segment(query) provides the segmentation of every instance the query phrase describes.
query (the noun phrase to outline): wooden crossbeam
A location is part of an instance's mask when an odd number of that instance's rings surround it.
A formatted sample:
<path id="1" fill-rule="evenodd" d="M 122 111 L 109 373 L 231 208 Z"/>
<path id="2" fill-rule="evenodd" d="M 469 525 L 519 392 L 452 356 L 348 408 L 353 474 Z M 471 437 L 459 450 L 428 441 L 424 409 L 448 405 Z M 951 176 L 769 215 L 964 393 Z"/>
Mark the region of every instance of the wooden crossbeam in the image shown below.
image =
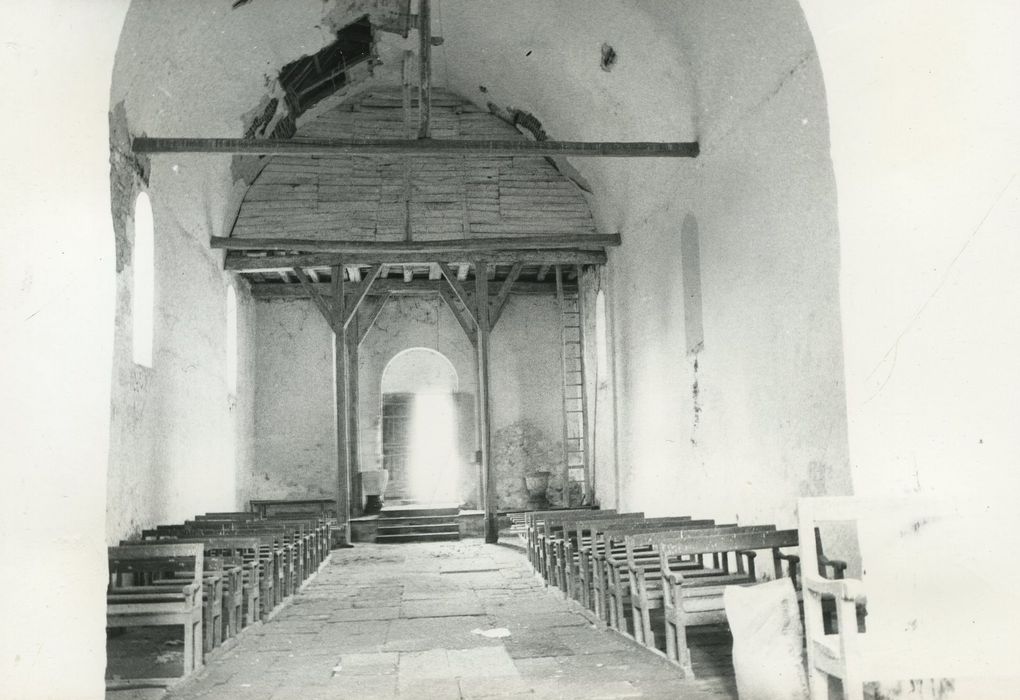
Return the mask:
<path id="1" fill-rule="evenodd" d="M 546 157 L 566 156 L 577 157 L 642 157 L 693 158 L 699 155 L 699 144 L 695 142 L 625 142 L 537 141 L 521 140 L 385 139 L 372 138 L 344 139 L 325 138 L 280 140 L 262 139 L 178 137 L 173 138 L 135 137 L 131 145 L 134 154 L 179 154 L 318 155 L 384 156 L 389 155 L 440 156 L 465 155 L 508 155 Z"/>
<path id="2" fill-rule="evenodd" d="M 490 311 L 490 329 L 495 328 L 505 307 L 512 289 L 523 267 L 521 263 L 515 263 L 512 267 L 507 277 L 503 282 L 496 298 L 492 303 L 492 307 Z"/>
<path id="3" fill-rule="evenodd" d="M 591 265 L 606 264 L 607 258 L 605 251 L 550 249 L 546 250 L 502 250 L 480 251 L 453 250 L 423 255 L 410 255 L 402 253 L 348 253 L 342 255 L 345 264 L 390 264 L 407 265 L 415 263 L 425 265 L 440 257 L 458 264 L 462 261 L 478 258 L 493 264 L 512 264 L 518 262 L 527 265 L 561 264 L 566 265 Z M 340 253 L 307 253 L 277 256 L 248 256 L 234 252 L 226 255 L 224 263 L 224 270 L 243 272 L 259 272 L 292 269 L 296 267 L 307 268 L 322 268 L 335 266 L 340 257 Z"/>
<path id="4" fill-rule="evenodd" d="M 467 293 L 447 263 L 443 262 L 439 262 L 438 264 L 449 286 L 452 290 L 458 301 L 463 305 L 470 317 L 472 323 L 477 324 L 477 309 L 472 305 Z"/>
<path id="5" fill-rule="evenodd" d="M 413 296 L 437 294 L 449 285 L 444 279 L 430 280 L 418 279 L 405 283 L 399 279 L 377 279 L 368 292 L 368 298 L 390 295 Z M 252 297 L 260 299 L 271 299 L 275 298 L 292 299 L 309 298 L 309 292 L 305 286 L 297 284 L 283 284 L 273 283 L 267 284 L 253 283 L 251 287 Z M 510 291 L 510 295 L 555 295 L 555 284 L 551 282 L 540 283 L 531 281 L 523 281 L 518 278 Z M 312 285 L 322 296 L 328 296 L 331 288 L 329 283 L 320 283 Z M 490 295 L 497 298 L 502 288 L 502 282 L 490 282 Z M 469 299 L 473 302 L 473 293 L 465 288 Z M 570 289 L 575 289 L 571 284 Z"/>
<path id="6" fill-rule="evenodd" d="M 321 252 L 346 254 L 363 253 L 398 253 L 408 255 L 423 255 L 441 253 L 452 250 L 467 251 L 567 249 L 588 250 L 600 250 L 606 247 L 621 246 L 622 240 L 619 234 L 544 234 L 536 235 L 508 236 L 419 241 L 363 241 L 308 239 L 285 237 L 211 237 L 210 248 L 240 251 L 302 252 L 306 253 Z"/>

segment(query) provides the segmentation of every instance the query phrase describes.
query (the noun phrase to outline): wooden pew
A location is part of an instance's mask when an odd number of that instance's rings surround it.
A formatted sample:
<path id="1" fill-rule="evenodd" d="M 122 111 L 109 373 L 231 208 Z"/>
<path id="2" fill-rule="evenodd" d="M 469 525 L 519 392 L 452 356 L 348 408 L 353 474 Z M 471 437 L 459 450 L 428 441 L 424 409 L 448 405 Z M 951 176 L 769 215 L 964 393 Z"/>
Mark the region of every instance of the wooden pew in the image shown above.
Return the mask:
<path id="1" fill-rule="evenodd" d="M 184 629 L 184 677 L 203 665 L 202 584 L 204 549 L 202 544 L 165 544 L 161 545 L 110 547 L 108 553 L 110 581 L 107 596 L 107 627 L 119 627 L 179 625 Z M 133 682 L 151 683 L 155 685 L 169 685 L 180 679 L 174 678 L 156 678 L 152 679 L 132 679 Z M 155 584 L 156 580 L 163 580 L 177 571 L 191 574 L 186 580 L 172 580 L 164 584 Z"/>
<path id="2" fill-rule="evenodd" d="M 305 499 L 254 499 L 250 500 L 251 510 L 262 518 L 271 518 L 281 512 L 286 513 L 300 513 L 306 517 L 321 518 L 336 518 L 336 498 L 307 498 Z"/>
<path id="3" fill-rule="evenodd" d="M 526 513 L 525 517 L 528 539 L 529 560 L 535 570 L 542 578 L 547 580 L 549 575 L 545 544 L 545 518 L 559 518 L 564 516 L 589 514 L 594 511 L 589 508 L 583 509 L 566 509 L 547 511 L 533 511 Z M 603 511 L 601 510 L 597 512 L 615 514 L 616 510 Z"/>
<path id="4" fill-rule="evenodd" d="M 259 601 L 261 605 L 260 618 L 265 620 L 275 607 L 281 603 L 286 596 L 286 582 L 290 577 L 290 564 L 293 546 L 279 544 L 280 534 L 261 530 L 232 529 L 225 530 L 215 524 L 207 528 L 184 525 L 160 525 L 155 528 L 144 530 L 142 534 L 143 540 L 147 542 L 160 542 L 195 539 L 202 541 L 212 537 L 256 537 L 259 542 L 258 558 L 262 564 L 259 581 L 260 585 Z"/>
<path id="5" fill-rule="evenodd" d="M 642 513 L 633 515 L 620 514 L 609 518 L 593 518 L 586 516 L 580 519 L 564 523 L 565 536 L 564 536 L 562 561 L 566 569 L 562 575 L 566 580 L 566 594 L 568 598 L 576 599 L 587 609 L 595 611 L 594 595 L 593 548 L 597 551 L 598 528 L 642 522 L 646 519 Z"/>
<path id="6" fill-rule="evenodd" d="M 206 530 L 219 528 L 224 532 L 236 531 L 240 529 L 255 530 L 286 530 L 290 532 L 289 542 L 296 548 L 291 565 L 293 569 L 293 580 L 288 581 L 287 594 L 291 593 L 316 570 L 320 561 L 319 555 L 321 551 L 320 538 L 322 534 L 319 523 L 314 520 L 286 520 L 251 518 L 249 513 L 220 513 L 199 516 L 193 521 L 188 521 L 184 524 L 202 528 Z"/>
<path id="7" fill-rule="evenodd" d="M 667 658 L 681 666 L 687 675 L 693 675 L 686 633 L 687 626 L 726 623 L 722 597 L 725 585 L 749 585 L 757 581 L 755 552 L 766 550 L 771 551 L 774 576 L 788 576 L 796 582 L 799 574 L 799 555 L 782 552 L 783 548 L 799 548 L 799 539 L 797 530 L 763 530 L 759 528 L 739 528 L 729 531 L 695 531 L 638 535 L 630 538 L 636 544 L 651 544 L 659 552 L 662 602 L 664 611 Z M 724 556 L 724 561 L 735 560 L 735 570 L 719 577 L 699 579 L 671 566 L 670 558 L 717 554 Z M 653 596 L 647 586 L 648 577 L 639 573 L 631 579 L 637 588 L 645 588 L 636 594 L 645 597 L 646 607 Z M 834 570 L 845 568 L 844 562 L 829 563 Z M 812 536 L 808 549 L 815 550 L 816 540 Z M 644 631 L 650 634 L 650 628 L 645 623 Z"/>
<path id="8" fill-rule="evenodd" d="M 261 620 L 260 600 L 263 588 L 261 582 L 264 563 L 258 559 L 259 542 L 257 538 L 204 537 L 161 541 L 183 544 L 194 543 L 203 544 L 205 552 L 205 571 L 216 571 L 223 576 L 223 640 L 237 635 L 241 629 Z M 147 541 L 122 541 L 120 546 L 142 546 L 151 544 Z"/>
<path id="9" fill-rule="evenodd" d="M 602 553 L 596 556 L 596 569 L 603 588 L 601 602 L 607 609 L 609 626 L 627 636 L 632 636 L 640 642 L 643 629 L 635 618 L 633 635 L 629 632 L 626 611 L 627 604 L 632 604 L 631 595 L 632 566 L 650 572 L 652 579 L 659 579 L 659 561 L 657 552 L 650 546 L 635 549 L 629 556 L 624 538 L 629 535 L 648 533 L 677 532 L 688 530 L 728 531 L 738 527 L 731 524 L 718 524 L 711 520 L 688 520 L 680 518 L 664 518 L 654 522 L 630 524 L 608 528 L 600 532 Z M 728 573 L 725 564 L 714 560 L 707 562 L 701 557 L 690 557 L 673 563 L 673 568 L 686 570 L 691 576 L 704 577 L 724 575 Z M 764 530 L 775 530 L 774 526 L 759 526 Z"/>
<path id="10" fill-rule="evenodd" d="M 566 587 L 565 542 L 569 532 L 567 525 L 576 521 L 577 514 L 558 514 L 546 516 L 542 519 L 540 539 L 544 550 L 543 557 L 546 573 L 546 585 L 555 585 L 565 591 Z M 590 512 L 583 517 L 596 520 L 614 520 L 620 517 L 629 516 L 644 517 L 643 513 L 638 512 L 621 514 L 612 509 L 603 511 Z"/>
<path id="11" fill-rule="evenodd" d="M 671 606 L 672 581 L 684 581 L 684 590 L 689 597 L 698 597 L 698 605 L 722 605 L 722 591 L 725 586 L 749 584 L 756 581 L 755 547 L 735 546 L 743 543 L 753 545 L 764 539 L 777 543 L 774 554 L 780 558 L 779 546 L 797 546 L 795 535 L 792 545 L 787 542 L 790 532 L 786 531 L 786 539 L 775 537 L 775 526 L 731 527 L 630 533 L 623 536 L 629 575 L 630 598 L 635 639 L 655 651 L 650 610 L 665 607 L 666 621 L 667 656 L 675 661 L 670 635 L 676 638 L 673 621 L 677 614 Z M 690 568 L 679 563 L 694 560 L 704 563 L 706 554 L 712 556 L 712 567 L 707 569 Z M 702 548 L 685 549 L 669 554 L 669 547 L 678 542 L 702 542 Z M 640 558 L 636 553 L 641 548 L 653 548 L 657 561 Z"/>

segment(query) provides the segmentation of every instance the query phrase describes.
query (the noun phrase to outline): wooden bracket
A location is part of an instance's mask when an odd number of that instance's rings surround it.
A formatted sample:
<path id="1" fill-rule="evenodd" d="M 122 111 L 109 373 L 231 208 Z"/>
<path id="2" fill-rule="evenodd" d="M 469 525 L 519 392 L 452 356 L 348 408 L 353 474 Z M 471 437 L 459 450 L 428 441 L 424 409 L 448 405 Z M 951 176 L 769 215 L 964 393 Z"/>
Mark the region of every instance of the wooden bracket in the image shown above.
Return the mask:
<path id="1" fill-rule="evenodd" d="M 368 273 L 361 281 L 353 293 L 351 302 L 346 307 L 341 315 L 342 326 L 346 328 L 350 323 L 365 297 L 367 296 L 372 285 L 379 275 L 381 268 L 381 264 L 377 264 L 370 267 Z"/>
<path id="2" fill-rule="evenodd" d="M 503 282 L 499 292 L 496 298 L 492 303 L 490 310 L 490 330 L 496 326 L 505 307 L 514 284 L 519 276 L 523 267 L 522 263 L 517 262 L 513 265 L 507 277 Z"/>
<path id="3" fill-rule="evenodd" d="M 453 293 L 450 289 L 444 287 L 439 290 L 440 296 L 444 300 L 459 323 L 473 346 L 477 346 L 477 333 L 472 319 L 468 318 L 458 305 L 458 302 Z"/>
<path id="4" fill-rule="evenodd" d="M 336 314 L 331 304 L 318 290 L 315 285 L 309 278 L 302 269 L 297 267 L 293 269 L 295 275 L 304 289 L 306 290 L 318 309 L 332 329 L 336 332 L 335 320 Z"/>
<path id="5" fill-rule="evenodd" d="M 467 293 L 454 273 L 447 263 L 441 262 L 437 262 L 440 268 L 449 285 L 456 296 L 458 301 L 463 305 L 470 317 L 471 324 L 477 326 L 477 310 L 473 306 Z M 476 275 L 479 274 L 476 267 Z"/>
<path id="6" fill-rule="evenodd" d="M 367 322 L 363 323 L 359 323 L 358 332 L 358 344 L 364 341 L 368 333 L 375 324 L 391 295 L 389 291 L 385 295 L 368 303 L 374 304 L 374 308 L 368 310 L 368 315 Z"/>

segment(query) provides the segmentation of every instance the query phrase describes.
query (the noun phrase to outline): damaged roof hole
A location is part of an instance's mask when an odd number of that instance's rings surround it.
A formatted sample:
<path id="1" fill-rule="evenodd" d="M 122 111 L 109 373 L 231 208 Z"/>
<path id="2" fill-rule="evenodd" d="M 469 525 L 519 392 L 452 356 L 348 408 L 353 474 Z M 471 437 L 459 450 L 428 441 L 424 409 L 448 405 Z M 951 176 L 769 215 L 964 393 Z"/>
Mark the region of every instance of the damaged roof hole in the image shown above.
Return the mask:
<path id="1" fill-rule="evenodd" d="M 295 118 L 348 83 L 349 79 L 348 71 L 352 67 L 370 59 L 372 55 L 373 34 L 369 16 L 365 16 L 337 31 L 336 40 L 313 55 L 302 57 L 282 68 L 279 77 L 280 84 L 285 90 Z"/>
<path id="2" fill-rule="evenodd" d="M 606 43 L 604 43 L 601 48 L 601 60 L 600 65 L 603 71 L 609 72 L 615 64 L 617 60 L 617 55 L 613 47 Z"/>

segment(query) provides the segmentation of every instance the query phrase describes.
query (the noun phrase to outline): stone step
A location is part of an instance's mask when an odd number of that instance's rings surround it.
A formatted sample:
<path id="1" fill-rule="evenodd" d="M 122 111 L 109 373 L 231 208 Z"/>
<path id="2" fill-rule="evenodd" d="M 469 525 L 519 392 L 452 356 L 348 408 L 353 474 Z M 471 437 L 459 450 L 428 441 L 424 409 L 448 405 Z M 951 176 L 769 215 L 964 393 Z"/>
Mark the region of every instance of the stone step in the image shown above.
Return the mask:
<path id="1" fill-rule="evenodd" d="M 440 508 L 430 507 L 421 507 L 403 506 L 401 507 L 384 507 L 379 514 L 380 519 L 395 519 L 413 517 L 444 517 L 448 518 L 459 514 L 459 508 L 455 507 L 444 507 Z"/>
<path id="2" fill-rule="evenodd" d="M 391 526 L 397 526 L 421 524 L 422 525 L 431 525 L 441 523 L 456 523 L 456 519 L 449 515 L 421 515 L 419 516 L 381 517 L 376 520 L 379 528 Z"/>
<path id="3" fill-rule="evenodd" d="M 379 525 L 377 529 L 377 534 L 397 534 L 459 531 L 459 526 L 456 521 L 444 520 L 445 521 L 425 524 L 413 523 L 404 523 L 396 525 Z"/>
<path id="4" fill-rule="evenodd" d="M 378 534 L 376 537 L 376 543 L 405 543 L 435 541 L 453 541 L 460 540 L 459 530 L 447 531 L 419 533 L 391 534 L 392 535 Z"/>

